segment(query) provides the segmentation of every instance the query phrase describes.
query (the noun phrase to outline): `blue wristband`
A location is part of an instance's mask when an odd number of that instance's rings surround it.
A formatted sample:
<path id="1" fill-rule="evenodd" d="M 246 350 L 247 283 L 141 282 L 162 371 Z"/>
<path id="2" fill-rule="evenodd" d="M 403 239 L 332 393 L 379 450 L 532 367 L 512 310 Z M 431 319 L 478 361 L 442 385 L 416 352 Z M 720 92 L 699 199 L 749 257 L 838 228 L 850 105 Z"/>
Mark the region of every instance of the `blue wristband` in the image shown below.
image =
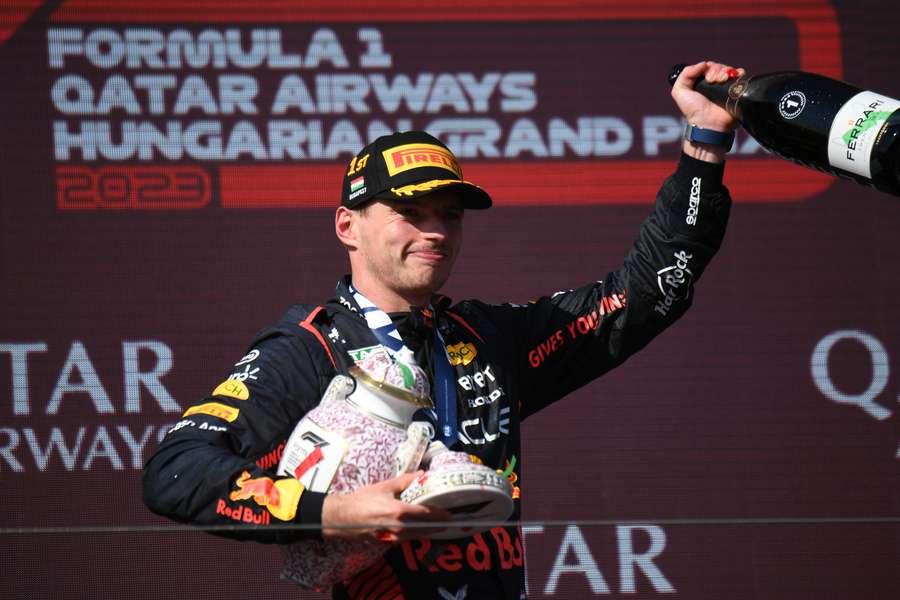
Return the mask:
<path id="1" fill-rule="evenodd" d="M 735 136 L 734 132 L 726 133 L 708 129 L 701 128 L 688 123 L 685 128 L 684 135 L 684 139 L 688 141 L 713 145 L 724 147 L 726 151 L 731 150 L 734 142 Z"/>

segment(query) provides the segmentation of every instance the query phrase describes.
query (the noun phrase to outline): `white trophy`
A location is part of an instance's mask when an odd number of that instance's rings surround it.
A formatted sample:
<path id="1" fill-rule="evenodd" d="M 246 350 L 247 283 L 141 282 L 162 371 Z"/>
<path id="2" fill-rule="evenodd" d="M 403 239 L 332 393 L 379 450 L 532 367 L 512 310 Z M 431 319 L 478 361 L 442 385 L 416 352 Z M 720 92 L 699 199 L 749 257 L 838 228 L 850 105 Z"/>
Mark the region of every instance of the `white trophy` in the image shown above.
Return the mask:
<path id="1" fill-rule="evenodd" d="M 433 427 L 430 423 L 412 420 L 415 411 L 432 407 L 427 374 L 410 360 L 395 356 L 381 345 L 358 351 L 357 365 L 349 369 L 350 376 L 337 375 L 330 383 L 320 403 L 298 423 L 288 441 L 278 468 L 278 474 L 295 476 L 309 490 L 331 494 L 347 494 L 357 489 L 421 468 L 429 469 L 401 493 L 401 500 L 443 508 L 455 517 L 446 530 L 430 537 L 451 538 L 471 535 L 487 527 L 467 526 L 465 522 L 494 522 L 506 520 L 513 511 L 512 486 L 502 474 L 481 464 L 472 455 L 448 450 L 441 442 L 432 442 Z M 311 589 L 322 589 L 349 578 L 374 563 L 391 545 L 383 542 L 331 538 L 302 540 L 284 546 L 285 564 L 281 575 Z"/>

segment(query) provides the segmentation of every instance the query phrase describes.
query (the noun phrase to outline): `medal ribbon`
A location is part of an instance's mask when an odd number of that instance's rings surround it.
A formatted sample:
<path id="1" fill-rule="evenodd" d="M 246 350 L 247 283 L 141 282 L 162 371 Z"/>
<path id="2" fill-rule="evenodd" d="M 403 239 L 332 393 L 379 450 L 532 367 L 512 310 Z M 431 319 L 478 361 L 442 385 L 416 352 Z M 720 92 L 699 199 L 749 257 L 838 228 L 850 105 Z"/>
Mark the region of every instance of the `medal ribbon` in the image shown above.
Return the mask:
<path id="1" fill-rule="evenodd" d="M 435 322 L 435 337 L 433 345 L 434 384 L 437 430 L 441 441 L 449 448 L 457 441 L 457 403 L 455 383 L 455 372 L 450 363 L 444 341 Z M 411 362 L 415 362 L 413 352 L 404 344 L 403 340 L 389 316 L 351 285 L 348 287 L 359 307 L 361 313 L 375 337 L 395 354 Z"/>
<path id="2" fill-rule="evenodd" d="M 433 361 L 435 377 L 435 391 L 439 431 L 441 441 L 449 448 L 457 441 L 457 403 L 455 383 L 455 373 L 450 363 L 445 344 L 436 324 L 434 328 L 435 336 L 433 347 Z"/>

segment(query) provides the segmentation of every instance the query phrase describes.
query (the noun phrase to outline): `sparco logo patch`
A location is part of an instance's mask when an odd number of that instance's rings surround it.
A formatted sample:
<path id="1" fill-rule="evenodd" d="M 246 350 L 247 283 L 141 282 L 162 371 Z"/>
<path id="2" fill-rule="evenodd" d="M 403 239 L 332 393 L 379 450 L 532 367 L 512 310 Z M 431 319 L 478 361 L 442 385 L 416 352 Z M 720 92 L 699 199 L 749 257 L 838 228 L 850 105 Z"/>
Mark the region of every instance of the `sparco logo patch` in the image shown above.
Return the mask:
<path id="1" fill-rule="evenodd" d="M 653 309 L 665 317 L 675 302 L 687 298 L 690 292 L 690 283 L 692 279 L 692 273 L 689 268 L 689 263 L 692 255 L 683 250 L 672 254 L 675 260 L 674 265 L 662 269 L 657 272 L 658 286 L 662 295 L 662 298 Z"/>
<path id="2" fill-rule="evenodd" d="M 698 219 L 700 195 L 701 191 L 702 179 L 699 177 L 694 177 L 691 182 L 691 186 L 688 211 L 687 209 L 686 223 L 691 226 L 695 225 Z"/>

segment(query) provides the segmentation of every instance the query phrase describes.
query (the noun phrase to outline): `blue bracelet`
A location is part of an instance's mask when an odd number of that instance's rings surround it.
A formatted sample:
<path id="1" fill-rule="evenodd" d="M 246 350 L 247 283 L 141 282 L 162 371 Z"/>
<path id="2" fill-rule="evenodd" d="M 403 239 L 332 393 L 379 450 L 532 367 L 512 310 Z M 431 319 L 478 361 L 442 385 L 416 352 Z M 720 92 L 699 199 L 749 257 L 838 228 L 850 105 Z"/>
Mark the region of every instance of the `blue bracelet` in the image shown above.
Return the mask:
<path id="1" fill-rule="evenodd" d="M 713 145 L 724 147 L 726 151 L 731 150 L 735 139 L 734 132 L 726 133 L 708 129 L 701 128 L 688 123 L 685 128 L 684 135 L 684 139 L 688 141 Z"/>

